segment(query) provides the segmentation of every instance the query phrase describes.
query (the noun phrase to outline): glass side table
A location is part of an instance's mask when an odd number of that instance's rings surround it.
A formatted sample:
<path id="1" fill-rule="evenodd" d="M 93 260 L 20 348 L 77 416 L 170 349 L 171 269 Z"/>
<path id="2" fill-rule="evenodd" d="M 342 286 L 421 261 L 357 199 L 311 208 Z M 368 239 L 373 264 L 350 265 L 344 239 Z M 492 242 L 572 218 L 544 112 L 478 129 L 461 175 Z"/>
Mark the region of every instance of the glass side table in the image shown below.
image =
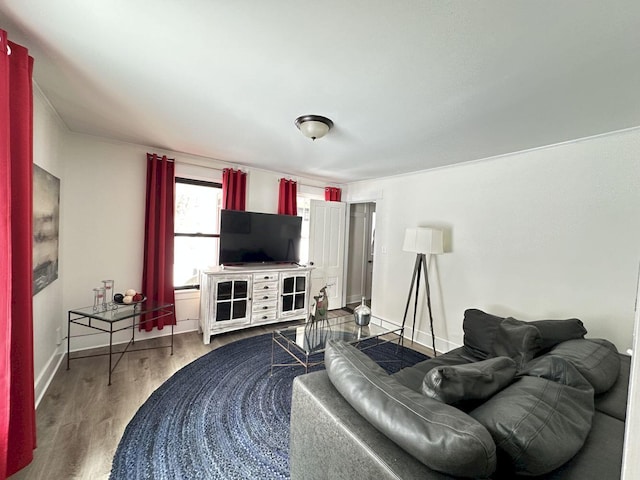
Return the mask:
<path id="1" fill-rule="evenodd" d="M 174 324 L 171 325 L 170 345 L 135 349 L 130 349 L 135 343 L 135 330 L 140 324 L 140 315 L 147 314 L 147 321 L 171 316 L 175 318 L 174 304 L 168 303 L 160 303 L 147 300 L 133 304 L 116 304 L 108 305 L 105 311 L 92 306 L 68 310 L 67 350 L 67 370 L 70 370 L 70 361 L 84 358 L 107 355 L 109 356 L 108 385 L 111 385 L 112 373 L 125 353 L 136 351 L 161 348 L 170 348 L 170 355 L 173 355 L 174 336 Z M 70 353 L 71 341 L 71 325 L 78 325 L 109 334 L 109 352 L 104 354 L 97 354 L 83 355 L 71 357 Z M 113 334 L 127 329 L 131 329 L 131 337 L 123 350 L 113 352 Z M 114 365 L 113 355 L 119 355 Z"/>

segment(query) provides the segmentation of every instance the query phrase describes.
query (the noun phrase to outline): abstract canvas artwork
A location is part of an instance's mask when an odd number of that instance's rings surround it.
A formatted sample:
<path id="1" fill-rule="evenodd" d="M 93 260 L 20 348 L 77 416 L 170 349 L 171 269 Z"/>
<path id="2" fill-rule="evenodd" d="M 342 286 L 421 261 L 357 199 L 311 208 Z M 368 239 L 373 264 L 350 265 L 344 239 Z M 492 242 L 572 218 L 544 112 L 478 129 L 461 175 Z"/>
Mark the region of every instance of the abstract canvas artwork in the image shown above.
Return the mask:
<path id="1" fill-rule="evenodd" d="M 33 177 L 33 295 L 37 294 L 48 285 L 58 278 L 59 213 L 60 180 L 40 167 L 34 164 Z"/>

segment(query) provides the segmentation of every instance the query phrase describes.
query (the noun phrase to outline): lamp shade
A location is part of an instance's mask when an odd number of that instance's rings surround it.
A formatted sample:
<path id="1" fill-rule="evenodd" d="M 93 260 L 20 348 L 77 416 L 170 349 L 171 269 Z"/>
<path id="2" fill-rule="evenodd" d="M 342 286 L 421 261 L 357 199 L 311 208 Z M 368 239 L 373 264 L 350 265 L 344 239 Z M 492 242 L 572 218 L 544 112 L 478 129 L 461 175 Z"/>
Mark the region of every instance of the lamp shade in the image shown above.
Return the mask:
<path id="1" fill-rule="evenodd" d="M 404 251 L 411 252 L 429 254 L 443 254 L 443 234 L 442 230 L 423 227 L 417 228 L 406 228 L 403 249 Z"/>

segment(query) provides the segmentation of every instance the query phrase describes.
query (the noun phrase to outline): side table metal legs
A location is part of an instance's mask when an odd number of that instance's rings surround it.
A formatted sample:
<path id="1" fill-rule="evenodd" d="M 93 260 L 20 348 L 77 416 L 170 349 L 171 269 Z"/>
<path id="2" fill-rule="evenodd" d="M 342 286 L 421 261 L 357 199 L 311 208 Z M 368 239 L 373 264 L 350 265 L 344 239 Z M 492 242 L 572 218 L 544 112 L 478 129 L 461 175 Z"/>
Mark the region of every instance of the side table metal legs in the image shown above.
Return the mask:
<path id="1" fill-rule="evenodd" d="M 71 358 L 70 354 L 71 328 L 72 323 L 104 333 L 109 335 L 109 342 L 108 353 L 102 353 L 74 356 L 73 360 L 83 358 L 108 355 L 108 385 L 111 385 L 113 372 L 117 367 L 124 354 L 129 352 L 162 348 L 170 348 L 170 354 L 173 355 L 174 349 L 174 325 L 171 323 L 170 344 L 144 348 L 130 349 L 135 343 L 135 330 L 139 325 L 135 319 L 143 313 L 154 315 L 154 319 L 170 316 L 175 319 L 175 310 L 173 304 L 163 304 L 161 305 L 154 305 L 142 311 L 135 304 L 132 310 L 121 313 L 115 309 L 96 312 L 87 307 L 68 311 L 67 340 L 67 370 L 69 370 Z M 122 350 L 114 351 L 113 337 L 116 332 L 131 330 L 131 337 Z M 124 326 L 118 327 L 117 322 L 127 321 Z M 113 355 L 118 355 L 117 359 L 113 360 Z M 127 322 L 131 318 L 131 323 Z M 108 327 L 103 324 L 107 323 Z"/>

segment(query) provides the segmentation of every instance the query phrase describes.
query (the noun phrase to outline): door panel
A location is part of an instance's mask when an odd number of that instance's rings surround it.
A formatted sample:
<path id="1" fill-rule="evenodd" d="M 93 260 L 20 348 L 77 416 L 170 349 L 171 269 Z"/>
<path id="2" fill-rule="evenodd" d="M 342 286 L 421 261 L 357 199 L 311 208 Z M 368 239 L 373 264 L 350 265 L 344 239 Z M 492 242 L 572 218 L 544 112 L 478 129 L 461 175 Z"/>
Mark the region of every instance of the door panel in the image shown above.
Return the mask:
<path id="1" fill-rule="evenodd" d="M 342 283 L 344 264 L 344 235 L 346 208 L 346 204 L 341 202 L 325 202 L 312 199 L 310 207 L 309 257 L 310 263 L 314 268 L 311 274 L 311 297 L 317 296 L 321 288 L 327 284 L 327 293 L 330 310 L 343 307 L 342 288 Z"/>

